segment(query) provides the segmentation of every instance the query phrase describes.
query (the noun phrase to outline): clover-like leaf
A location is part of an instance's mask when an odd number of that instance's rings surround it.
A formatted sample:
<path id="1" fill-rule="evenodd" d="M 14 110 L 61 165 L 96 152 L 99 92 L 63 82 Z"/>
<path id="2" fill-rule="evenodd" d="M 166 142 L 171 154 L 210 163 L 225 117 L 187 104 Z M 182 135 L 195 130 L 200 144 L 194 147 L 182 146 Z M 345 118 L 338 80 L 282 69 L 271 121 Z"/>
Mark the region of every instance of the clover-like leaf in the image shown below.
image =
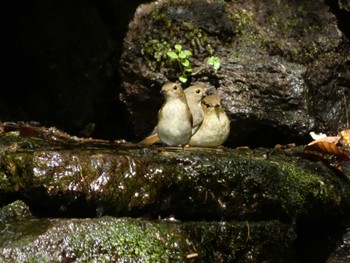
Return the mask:
<path id="1" fill-rule="evenodd" d="M 182 51 L 182 46 L 178 44 L 177 44 L 173 47 L 176 47 L 174 48 L 180 52 Z"/>
<path id="2" fill-rule="evenodd" d="M 181 61 L 181 64 L 185 67 L 189 67 L 190 65 L 190 63 L 188 59 L 185 59 Z"/>
<path id="3" fill-rule="evenodd" d="M 186 55 L 187 56 L 192 56 L 192 52 L 189 50 L 185 50 L 183 51 Z"/>
<path id="4" fill-rule="evenodd" d="M 213 65 L 214 70 L 218 70 L 220 67 L 220 62 L 215 62 Z"/>
<path id="5" fill-rule="evenodd" d="M 172 59 L 178 59 L 178 55 L 173 51 L 169 51 L 168 53 L 167 51 L 167 55 Z"/>
<path id="6" fill-rule="evenodd" d="M 215 69 L 213 70 L 218 70 L 220 68 L 220 64 L 221 64 L 220 58 L 213 56 L 209 58 L 207 62 L 207 64 L 212 66 Z"/>
<path id="7" fill-rule="evenodd" d="M 186 83 L 187 81 L 187 77 L 185 76 L 180 76 L 179 79 L 181 82 Z"/>
<path id="8" fill-rule="evenodd" d="M 213 65 L 214 58 L 212 57 L 210 57 L 207 61 L 208 66 L 209 65 Z"/>
<path id="9" fill-rule="evenodd" d="M 182 51 L 183 52 L 181 52 L 177 55 L 182 59 L 186 58 L 187 57 L 186 53 Z"/>

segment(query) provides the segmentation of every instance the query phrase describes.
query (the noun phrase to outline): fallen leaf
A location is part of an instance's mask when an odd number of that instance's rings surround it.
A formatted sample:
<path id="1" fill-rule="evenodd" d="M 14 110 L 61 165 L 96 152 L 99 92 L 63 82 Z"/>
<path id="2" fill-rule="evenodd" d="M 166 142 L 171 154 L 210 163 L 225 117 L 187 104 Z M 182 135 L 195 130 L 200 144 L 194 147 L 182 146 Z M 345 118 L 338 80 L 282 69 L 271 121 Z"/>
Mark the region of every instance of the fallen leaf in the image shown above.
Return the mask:
<path id="1" fill-rule="evenodd" d="M 313 141 L 308 144 L 309 145 L 315 144 L 321 142 L 328 142 L 328 143 L 336 145 L 339 141 L 341 138 L 341 136 L 325 136 L 327 137 L 323 137 L 319 139 Z"/>
<path id="2" fill-rule="evenodd" d="M 341 148 L 335 144 L 339 141 L 340 137 L 336 136 L 337 137 L 328 137 L 313 141 L 307 145 L 304 149 L 304 150 L 309 151 L 316 151 L 327 154 L 331 154 L 335 155 L 340 158 L 346 159 L 350 159 L 350 155 Z"/>

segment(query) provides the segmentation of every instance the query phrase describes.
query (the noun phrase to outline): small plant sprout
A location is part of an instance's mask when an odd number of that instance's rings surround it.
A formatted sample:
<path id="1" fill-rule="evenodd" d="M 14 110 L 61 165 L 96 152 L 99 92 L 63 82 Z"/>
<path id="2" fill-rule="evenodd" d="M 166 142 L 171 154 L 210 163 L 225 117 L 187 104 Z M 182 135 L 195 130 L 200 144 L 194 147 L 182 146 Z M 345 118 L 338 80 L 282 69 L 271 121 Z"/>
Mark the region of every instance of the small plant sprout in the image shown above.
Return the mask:
<path id="1" fill-rule="evenodd" d="M 175 44 L 173 50 L 171 49 L 166 53 L 167 57 L 172 61 L 177 62 L 178 65 L 181 72 L 181 74 L 178 79 L 183 83 L 185 83 L 188 81 L 188 77 L 196 75 L 204 69 L 207 67 L 203 66 L 201 67 L 195 72 L 194 73 L 189 58 L 193 53 L 189 50 L 183 49 L 182 45 L 178 44 Z M 220 67 L 221 63 L 220 58 L 215 56 L 210 56 L 207 60 L 206 64 L 210 66 L 216 71 L 218 71 Z"/>
<path id="2" fill-rule="evenodd" d="M 216 72 L 220 67 L 220 62 L 221 64 L 220 58 L 219 58 L 215 56 L 211 56 L 207 61 L 207 64 L 213 67 Z"/>
<path id="3" fill-rule="evenodd" d="M 189 50 L 183 50 L 181 45 L 177 44 L 174 46 L 175 50 L 171 50 L 167 52 L 167 55 L 170 59 L 178 62 L 180 70 L 181 70 L 181 75 L 179 78 L 180 81 L 184 83 L 188 81 L 188 76 L 192 74 L 192 69 L 191 64 L 188 57 L 192 56 L 192 52 Z"/>

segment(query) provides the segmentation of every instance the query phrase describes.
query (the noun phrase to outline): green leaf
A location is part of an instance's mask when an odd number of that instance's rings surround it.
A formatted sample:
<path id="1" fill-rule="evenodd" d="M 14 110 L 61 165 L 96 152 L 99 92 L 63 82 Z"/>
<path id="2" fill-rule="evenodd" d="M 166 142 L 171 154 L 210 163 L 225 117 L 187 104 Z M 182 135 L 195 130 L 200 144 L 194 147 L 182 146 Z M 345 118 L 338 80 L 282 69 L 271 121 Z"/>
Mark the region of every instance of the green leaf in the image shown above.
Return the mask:
<path id="1" fill-rule="evenodd" d="M 172 59 L 178 59 L 178 55 L 174 52 L 173 51 L 169 51 L 168 53 L 167 51 L 167 55 Z"/>
<path id="2" fill-rule="evenodd" d="M 215 69 L 213 70 L 218 70 L 220 68 L 220 64 L 221 64 L 220 58 L 213 56 L 211 57 L 207 60 L 207 64 L 212 66 Z"/>
<path id="3" fill-rule="evenodd" d="M 213 65 L 214 61 L 214 57 L 213 56 L 211 57 L 207 60 L 207 64 L 209 65 Z"/>
<path id="4" fill-rule="evenodd" d="M 187 82 L 187 77 L 185 76 L 181 76 L 180 75 L 179 80 L 184 83 Z"/>
<path id="5" fill-rule="evenodd" d="M 185 50 L 183 51 L 186 55 L 187 56 L 192 56 L 192 52 L 189 50 Z"/>
<path id="6" fill-rule="evenodd" d="M 189 60 L 185 59 L 186 60 L 182 60 L 181 63 L 183 66 L 188 67 L 190 66 L 190 64 Z"/>
<path id="7" fill-rule="evenodd" d="M 220 68 L 220 62 L 216 62 L 218 63 L 214 63 L 213 67 L 216 71 L 217 70 Z"/>
<path id="8" fill-rule="evenodd" d="M 186 72 L 192 72 L 192 68 L 191 67 L 187 67 L 183 70 Z"/>
<path id="9" fill-rule="evenodd" d="M 181 51 L 182 51 L 182 46 L 178 44 L 177 44 L 174 46 L 176 50 Z"/>
<path id="10" fill-rule="evenodd" d="M 188 56 L 184 53 L 186 52 L 181 51 L 183 52 L 181 52 L 177 55 L 182 59 L 186 58 Z"/>

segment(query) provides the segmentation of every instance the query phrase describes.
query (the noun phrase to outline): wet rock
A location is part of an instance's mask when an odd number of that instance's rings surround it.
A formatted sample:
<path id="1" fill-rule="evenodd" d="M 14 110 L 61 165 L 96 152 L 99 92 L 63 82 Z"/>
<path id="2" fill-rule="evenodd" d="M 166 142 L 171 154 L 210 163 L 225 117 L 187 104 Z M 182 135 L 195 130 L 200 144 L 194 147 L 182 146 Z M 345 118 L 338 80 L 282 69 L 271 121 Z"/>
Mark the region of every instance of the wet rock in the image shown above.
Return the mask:
<path id="1" fill-rule="evenodd" d="M 139 219 L 103 217 L 98 219 L 34 219 L 23 222 L 15 222 L 10 224 L 3 230 L 0 239 L 0 259 L 4 262 L 26 262 L 30 261 L 39 262 L 85 262 L 89 261 L 108 262 L 184 262 L 190 260 L 198 262 L 294 262 L 295 255 L 291 246 L 295 236 L 290 226 L 275 222 L 244 223 L 236 222 L 209 222 L 175 223 L 160 221 L 148 221 Z"/>
<path id="2" fill-rule="evenodd" d="M 252 150 L 207 149 L 191 148 L 184 151 L 153 148 L 144 148 L 134 145 L 116 143 L 112 144 L 73 141 L 67 144 L 44 140 L 38 138 L 18 137 L 14 132 L 3 137 L 0 164 L 0 203 L 4 205 L 11 198 L 22 199 L 30 206 L 33 213 L 39 216 L 72 216 L 79 217 L 109 215 L 155 218 L 173 216 L 181 220 L 258 220 L 277 219 L 287 222 L 292 222 L 302 215 L 314 217 L 326 215 L 338 215 L 346 212 L 349 202 L 347 181 L 322 163 L 315 163 L 302 158 L 302 149 L 292 151 L 260 149 Z M 43 150 L 40 141 L 45 141 Z"/>
<path id="3" fill-rule="evenodd" d="M 140 258 L 162 259 L 158 262 L 183 262 L 185 258 L 190 257 L 199 262 L 241 262 L 305 262 L 301 256 L 309 253 L 308 248 L 320 240 L 327 240 L 330 226 L 336 226 L 349 215 L 350 201 L 350 184 L 330 165 L 305 159 L 302 147 L 248 150 L 191 148 L 183 150 L 175 148 L 144 148 L 128 143 L 76 138 L 56 131 L 52 134 L 50 129 L 36 127 L 38 137 L 21 136 L 19 131 L 5 132 L 0 139 L 0 206 L 10 204 L 0 210 L 1 219 L 0 258 L 4 261 L 26 262 L 29 258 L 39 262 L 103 260 L 108 261 L 129 261 Z M 322 249 L 322 254 L 317 249 L 317 257 L 328 258 L 329 249 Z M 60 217 L 76 219 L 51 219 Z M 28 207 L 36 218 L 31 217 Z M 130 220 L 124 217 L 140 218 Z"/>
<path id="4" fill-rule="evenodd" d="M 226 145 L 272 146 L 278 143 L 305 143 L 310 130 L 335 133 L 346 125 L 348 103 L 350 95 L 344 83 L 347 78 L 349 55 L 348 41 L 338 29 L 336 19 L 323 2 L 313 0 L 300 2 L 280 1 L 258 1 L 231 2 L 215 1 L 164 1 L 139 6 L 124 41 L 124 48 L 120 63 L 123 91 L 120 97 L 127 107 L 135 135 L 139 138 L 146 136 L 153 128 L 156 123 L 156 114 L 161 104 L 161 97 L 158 93 L 162 84 L 167 81 L 176 81 L 181 73 L 177 64 L 170 61 L 165 53 L 177 44 L 193 52 L 193 56 L 189 58 L 195 74 L 188 76 L 188 82 L 184 85 L 201 84 L 220 95 L 231 119 L 231 135 Z M 221 61 L 221 68 L 216 72 L 205 63 L 210 56 L 218 56 Z"/>
<path id="5" fill-rule="evenodd" d="M 22 201 L 18 200 L 8 205 L 1 208 L 0 209 L 0 224 L 6 224 L 10 222 L 16 221 L 20 221 L 33 218 L 32 217 L 32 216 L 28 206 Z"/>

